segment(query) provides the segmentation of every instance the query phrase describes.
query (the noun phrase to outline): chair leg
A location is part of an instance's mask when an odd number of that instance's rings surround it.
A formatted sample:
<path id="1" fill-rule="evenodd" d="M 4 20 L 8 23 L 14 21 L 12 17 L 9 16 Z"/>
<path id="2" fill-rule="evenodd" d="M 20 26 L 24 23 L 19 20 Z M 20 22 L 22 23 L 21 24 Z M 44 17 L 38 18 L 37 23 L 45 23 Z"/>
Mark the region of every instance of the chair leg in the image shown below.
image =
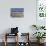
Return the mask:
<path id="1" fill-rule="evenodd" d="M 4 43 L 5 41 L 5 46 L 7 46 L 7 34 L 5 34 L 5 40 Z"/>
<path id="2" fill-rule="evenodd" d="M 4 42 L 5 46 L 7 46 L 7 41 Z"/>

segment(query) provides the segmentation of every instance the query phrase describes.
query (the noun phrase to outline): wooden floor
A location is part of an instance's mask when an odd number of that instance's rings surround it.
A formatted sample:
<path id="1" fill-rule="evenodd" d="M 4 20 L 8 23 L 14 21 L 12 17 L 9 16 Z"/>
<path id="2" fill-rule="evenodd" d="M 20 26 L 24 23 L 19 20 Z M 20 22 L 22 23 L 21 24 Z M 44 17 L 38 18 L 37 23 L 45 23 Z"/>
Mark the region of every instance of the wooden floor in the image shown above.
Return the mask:
<path id="1" fill-rule="evenodd" d="M 10 42 L 10 44 L 9 42 L 7 46 L 15 46 L 15 43 Z M 37 43 L 32 42 L 31 44 L 30 42 L 30 46 L 37 46 Z M 4 45 L 3 41 L 2 44 L 0 41 L 0 46 L 4 46 Z M 42 46 L 46 46 L 46 43 L 42 44 L 44 45 L 40 45 Z M 25 46 L 25 45 L 24 44 L 24 46 Z"/>

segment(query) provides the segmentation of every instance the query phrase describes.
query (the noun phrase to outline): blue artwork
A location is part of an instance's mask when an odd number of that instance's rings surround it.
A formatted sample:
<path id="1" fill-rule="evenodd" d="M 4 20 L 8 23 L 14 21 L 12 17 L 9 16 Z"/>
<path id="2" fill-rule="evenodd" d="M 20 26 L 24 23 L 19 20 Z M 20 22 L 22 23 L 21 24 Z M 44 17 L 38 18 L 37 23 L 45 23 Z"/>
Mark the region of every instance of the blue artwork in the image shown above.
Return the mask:
<path id="1" fill-rule="evenodd" d="M 11 8 L 11 17 L 24 17 L 24 8 Z"/>

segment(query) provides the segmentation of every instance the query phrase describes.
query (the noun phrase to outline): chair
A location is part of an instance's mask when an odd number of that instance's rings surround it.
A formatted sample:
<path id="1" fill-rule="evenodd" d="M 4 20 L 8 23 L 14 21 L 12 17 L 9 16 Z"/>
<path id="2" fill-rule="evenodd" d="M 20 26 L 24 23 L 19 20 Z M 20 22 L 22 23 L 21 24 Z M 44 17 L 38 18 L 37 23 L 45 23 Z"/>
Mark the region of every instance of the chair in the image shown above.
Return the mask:
<path id="1" fill-rule="evenodd" d="M 17 36 L 17 40 L 16 44 L 17 42 L 16 46 L 18 46 L 18 27 L 14 28 L 11 28 L 11 33 L 5 33 L 5 46 L 7 46 L 8 42 L 7 43 L 7 38 L 10 38 L 11 36 L 14 37 L 12 36 Z M 15 38 L 15 40 L 16 40 L 16 39 Z"/>
<path id="2" fill-rule="evenodd" d="M 25 41 L 21 41 L 19 44 L 19 46 L 30 46 L 29 37 L 29 33 L 21 33 L 21 37 L 23 38 L 20 39 Z"/>
<path id="3" fill-rule="evenodd" d="M 17 39 L 15 37 L 15 40 L 17 40 L 16 42 L 16 45 L 14 46 L 18 46 L 18 37 L 18 33 L 17 35 L 15 34 L 6 33 L 5 36 L 5 46 L 7 46 L 8 45 L 7 38 L 10 38 L 10 36 L 17 36 Z"/>

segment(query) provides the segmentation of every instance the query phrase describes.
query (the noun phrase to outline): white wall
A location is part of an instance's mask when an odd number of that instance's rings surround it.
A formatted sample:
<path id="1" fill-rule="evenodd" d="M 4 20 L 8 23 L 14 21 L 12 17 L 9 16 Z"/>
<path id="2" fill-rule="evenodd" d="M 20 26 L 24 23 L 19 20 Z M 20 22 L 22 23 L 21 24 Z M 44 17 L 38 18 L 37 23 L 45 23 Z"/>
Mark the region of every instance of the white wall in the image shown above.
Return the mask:
<path id="1" fill-rule="evenodd" d="M 19 31 L 22 32 L 30 32 L 31 36 L 32 35 L 32 31 L 30 27 L 32 24 L 36 24 L 36 0 L 0 0 L 0 34 L 5 33 L 3 32 L 8 32 L 9 30 L 8 31 L 9 28 L 18 26 L 19 27 Z M 24 8 L 24 18 L 11 18 L 10 15 L 10 8 L 22 8 L 20 7 Z"/>

